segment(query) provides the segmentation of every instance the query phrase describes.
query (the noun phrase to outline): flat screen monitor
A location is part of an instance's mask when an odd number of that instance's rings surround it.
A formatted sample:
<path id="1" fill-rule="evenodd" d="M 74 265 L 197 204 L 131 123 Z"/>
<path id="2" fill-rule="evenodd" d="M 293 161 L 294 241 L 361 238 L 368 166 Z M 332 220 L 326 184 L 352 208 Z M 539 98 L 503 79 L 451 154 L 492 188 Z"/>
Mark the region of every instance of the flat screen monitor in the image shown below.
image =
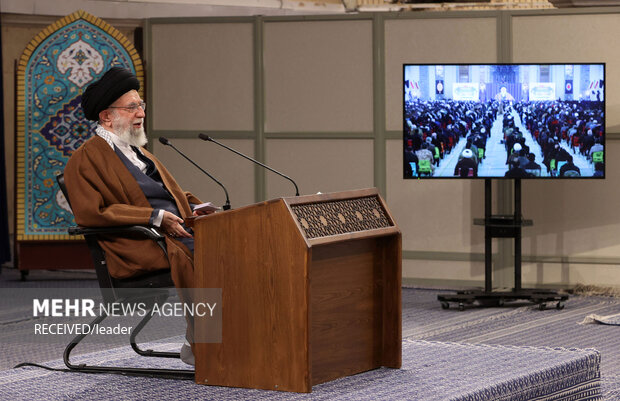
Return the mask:
<path id="1" fill-rule="evenodd" d="M 605 143 L 605 63 L 572 63 L 565 64 L 404 64 L 403 69 L 403 170 L 405 179 L 434 178 L 511 178 L 543 179 L 604 178 L 607 157 Z"/>

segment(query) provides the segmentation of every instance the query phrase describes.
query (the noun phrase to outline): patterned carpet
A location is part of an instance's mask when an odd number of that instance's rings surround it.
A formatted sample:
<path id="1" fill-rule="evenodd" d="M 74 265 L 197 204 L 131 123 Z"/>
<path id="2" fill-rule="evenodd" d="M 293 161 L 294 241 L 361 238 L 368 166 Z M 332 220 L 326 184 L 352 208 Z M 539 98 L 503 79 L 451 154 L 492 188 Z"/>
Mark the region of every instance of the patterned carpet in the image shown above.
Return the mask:
<path id="1" fill-rule="evenodd" d="M 162 399 L 179 399 L 238 400 L 242 399 L 263 400 L 401 400 L 432 401 L 443 400 L 466 401 L 491 400 L 600 400 L 599 361 L 600 356 L 597 351 L 559 348 L 510 347 L 498 345 L 478 345 L 410 340 L 404 340 L 403 345 L 403 369 L 378 369 L 315 386 L 311 394 L 304 394 L 198 385 L 190 381 L 151 379 L 110 375 L 97 375 L 54 372 L 29 367 L 4 371 L 0 376 L 0 399 L 21 400 L 43 399 L 47 400 L 66 399 L 76 400 L 111 399 L 117 400 Z M 80 356 L 75 362 L 119 365 L 138 362 L 141 366 L 154 366 L 153 358 L 132 357 L 129 347 L 124 347 Z M 179 344 L 164 343 L 155 348 L 159 350 L 178 350 Z M 168 367 L 183 368 L 182 362 L 163 360 Z M 52 365 L 60 367 L 62 362 L 56 361 Z"/>
<path id="2" fill-rule="evenodd" d="M 63 345 L 59 344 L 48 345 L 38 344 L 22 349 L 0 341 L 0 351 L 3 355 L 0 376 L 0 399 L 48 400 L 53 399 L 213 399 L 224 400 L 253 399 L 386 400 L 449 400 L 464 399 L 479 400 L 500 399 L 477 393 L 482 388 L 500 390 L 505 383 L 527 377 L 536 378 L 535 372 L 547 372 L 565 366 L 581 366 L 582 383 L 591 384 L 596 375 L 595 362 L 600 358 L 601 389 L 605 400 L 620 400 L 620 326 L 597 324 L 578 325 L 587 315 L 594 314 L 606 316 L 620 313 L 620 299 L 604 297 L 570 297 L 564 310 L 549 309 L 542 312 L 532 305 L 491 308 L 474 308 L 461 312 L 452 309 L 442 310 L 436 298 L 440 290 L 405 289 L 403 295 L 403 370 L 379 369 L 314 387 L 311 395 L 202 386 L 186 381 L 161 380 L 107 375 L 96 375 L 52 372 L 32 367 L 9 369 L 17 362 L 28 361 L 63 367 L 61 357 Z M 134 357 L 127 347 L 113 347 L 95 352 L 93 346 L 83 348 L 87 353 L 73 359 L 94 361 L 133 363 L 161 363 L 161 359 Z M 0 327 L 0 340 L 4 340 L 19 328 L 15 311 L 1 310 L 0 326 L 10 315 L 12 323 Z M 180 346 L 181 337 L 157 345 L 161 349 L 177 350 Z M 162 360 L 166 363 L 177 363 L 179 367 L 187 368 L 180 361 Z M 504 399 L 536 399 L 522 394 L 518 398 L 510 397 Z M 591 399 L 599 399 L 595 393 Z"/>
<path id="3" fill-rule="evenodd" d="M 567 301 L 565 309 L 561 310 L 551 309 L 541 311 L 529 304 L 517 307 L 486 308 L 468 309 L 462 312 L 455 309 L 441 310 L 435 296 L 442 291 L 435 290 L 425 290 L 403 289 L 403 338 L 432 341 L 449 341 L 476 344 L 495 344 L 515 346 L 584 348 L 596 348 L 601 354 L 601 375 L 604 400 L 620 400 L 620 326 L 597 324 L 579 324 L 589 314 L 612 315 L 620 313 L 620 298 L 573 296 Z"/>

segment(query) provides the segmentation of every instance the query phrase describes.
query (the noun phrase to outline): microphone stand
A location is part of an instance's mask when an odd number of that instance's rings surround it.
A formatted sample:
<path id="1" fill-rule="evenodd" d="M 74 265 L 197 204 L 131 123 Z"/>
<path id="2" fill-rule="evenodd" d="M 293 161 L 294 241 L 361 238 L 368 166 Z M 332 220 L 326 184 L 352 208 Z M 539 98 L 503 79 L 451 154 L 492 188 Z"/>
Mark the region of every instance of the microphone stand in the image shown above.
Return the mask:
<path id="1" fill-rule="evenodd" d="M 231 209 L 228 192 L 227 191 L 223 184 L 216 179 L 187 156 L 182 152 L 175 147 L 168 139 L 164 137 L 159 138 L 160 143 L 171 147 L 192 164 L 205 174 L 220 186 L 221 186 L 225 193 L 226 199 L 225 205 L 221 206 L 223 210 L 227 210 Z"/>
<path id="2" fill-rule="evenodd" d="M 299 192 L 298 187 L 294 180 L 291 178 L 262 163 L 244 154 L 221 143 L 215 140 L 206 134 L 200 133 L 199 138 L 203 140 L 215 143 L 220 146 L 238 155 L 259 165 L 264 168 L 268 169 L 268 170 L 273 172 L 292 182 L 294 186 L 296 191 L 295 196 L 299 196 Z"/>

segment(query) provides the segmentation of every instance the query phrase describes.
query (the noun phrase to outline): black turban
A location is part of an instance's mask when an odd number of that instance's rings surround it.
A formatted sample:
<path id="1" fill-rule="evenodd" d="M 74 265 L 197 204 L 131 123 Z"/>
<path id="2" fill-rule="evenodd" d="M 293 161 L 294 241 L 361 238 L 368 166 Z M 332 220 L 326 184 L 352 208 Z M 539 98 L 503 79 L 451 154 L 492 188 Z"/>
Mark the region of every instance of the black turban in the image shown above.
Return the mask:
<path id="1" fill-rule="evenodd" d="M 114 67 L 109 70 L 97 81 L 88 86 L 82 95 L 81 103 L 85 116 L 88 120 L 97 121 L 99 118 L 99 113 L 106 109 L 120 97 L 131 90 L 139 90 L 140 84 L 136 76 L 130 71 L 124 68 L 118 67 Z"/>

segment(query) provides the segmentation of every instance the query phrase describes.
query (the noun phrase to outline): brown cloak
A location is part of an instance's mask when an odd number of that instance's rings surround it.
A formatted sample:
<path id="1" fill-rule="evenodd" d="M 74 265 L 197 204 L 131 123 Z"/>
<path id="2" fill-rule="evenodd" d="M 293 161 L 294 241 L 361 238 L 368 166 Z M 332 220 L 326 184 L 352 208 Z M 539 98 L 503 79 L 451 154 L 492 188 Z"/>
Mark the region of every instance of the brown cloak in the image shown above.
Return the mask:
<path id="1" fill-rule="evenodd" d="M 148 225 L 153 210 L 137 182 L 107 142 L 99 136 L 94 136 L 76 150 L 68 162 L 64 171 L 65 181 L 76 222 L 81 226 L 96 227 L 123 225 Z M 171 268 L 173 279 L 177 288 L 193 288 L 193 257 L 187 248 L 178 241 L 166 237 L 168 260 L 160 248 L 153 241 L 110 237 L 99 242 L 106 253 L 108 268 L 111 276 L 117 278 L 125 278 L 149 271 Z M 192 215 L 189 203 L 197 204 L 201 201 L 188 192 L 183 192 L 167 169 L 149 152 L 142 149 L 145 155 L 154 162 L 168 191 L 172 194 L 183 219 Z"/>

